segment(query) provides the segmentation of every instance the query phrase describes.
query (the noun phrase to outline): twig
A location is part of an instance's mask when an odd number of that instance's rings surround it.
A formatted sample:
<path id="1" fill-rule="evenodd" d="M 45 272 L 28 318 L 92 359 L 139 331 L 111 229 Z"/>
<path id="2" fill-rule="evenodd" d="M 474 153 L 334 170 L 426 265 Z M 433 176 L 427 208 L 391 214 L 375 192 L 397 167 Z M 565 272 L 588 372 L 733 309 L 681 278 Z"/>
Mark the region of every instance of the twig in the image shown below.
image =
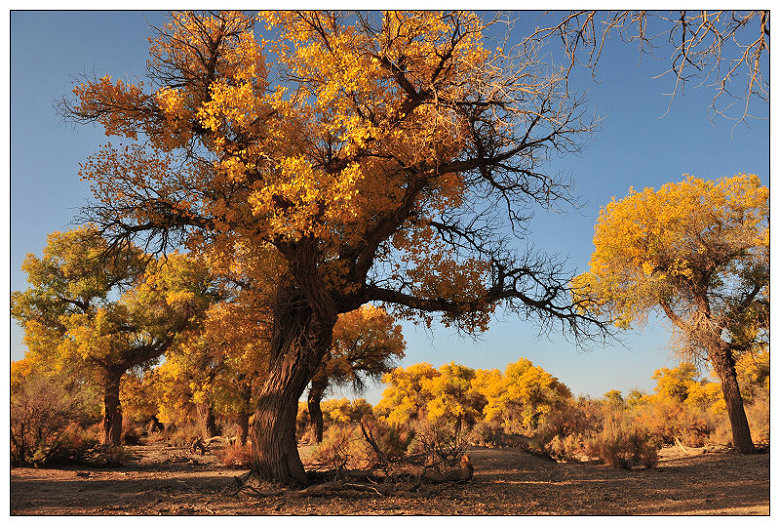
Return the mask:
<path id="1" fill-rule="evenodd" d="M 683 452 L 687 454 L 691 452 L 682 444 L 682 443 L 679 438 L 675 438 L 675 441 L 677 445 Z"/>
<path id="2" fill-rule="evenodd" d="M 361 484 L 353 483 L 346 483 L 343 485 L 350 487 L 352 487 L 358 489 L 372 490 L 380 496 L 384 497 L 385 495 L 378 490 L 377 488 L 370 485 Z"/>
<path id="3" fill-rule="evenodd" d="M 280 490 L 269 492 L 263 492 L 258 489 L 251 486 L 245 486 L 238 492 L 244 491 L 248 491 L 259 497 L 265 498 L 270 497 L 274 497 L 279 496 L 285 494 L 287 490 Z"/>

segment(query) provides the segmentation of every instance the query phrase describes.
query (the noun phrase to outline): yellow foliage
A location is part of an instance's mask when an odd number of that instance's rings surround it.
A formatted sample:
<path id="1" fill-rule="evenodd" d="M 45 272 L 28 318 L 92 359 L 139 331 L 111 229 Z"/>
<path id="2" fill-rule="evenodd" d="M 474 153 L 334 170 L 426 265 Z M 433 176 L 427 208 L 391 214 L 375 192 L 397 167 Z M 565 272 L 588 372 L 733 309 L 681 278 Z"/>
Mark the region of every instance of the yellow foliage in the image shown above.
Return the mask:
<path id="1" fill-rule="evenodd" d="M 711 382 L 706 379 L 697 380 L 698 370 L 692 363 L 684 362 L 674 369 L 664 368 L 657 370 L 652 377 L 656 382 L 655 393 L 651 398 L 652 403 L 690 409 L 693 412 L 709 412 L 713 414 L 722 414 L 725 410 L 725 405 L 720 384 Z"/>
<path id="2" fill-rule="evenodd" d="M 28 275 L 29 289 L 12 296 L 12 313 L 23 324 L 28 351 L 25 362 L 40 371 L 64 372 L 77 376 L 90 377 L 95 384 L 101 384 L 105 374 L 123 374 L 134 367 L 151 365 L 167 349 L 186 337 L 187 331 L 196 326 L 202 313 L 213 299 L 207 269 L 198 259 L 179 253 L 169 254 L 166 260 L 146 260 L 146 256 L 134 246 L 125 247 L 108 258 L 101 258 L 109 246 L 90 225 L 63 233 L 51 233 L 41 258 L 29 254 L 23 267 Z M 138 381 L 126 380 L 124 395 L 129 397 L 131 416 L 142 404 L 132 398 L 143 388 Z"/>
<path id="3" fill-rule="evenodd" d="M 694 289 L 704 273 L 709 273 L 713 289 L 736 277 L 740 277 L 738 268 L 764 264 L 768 255 L 768 189 L 762 186 L 758 176 L 741 174 L 733 177 L 707 181 L 690 176 L 680 183 L 669 183 L 656 190 L 649 187 L 638 193 L 632 189 L 622 201 L 614 199 L 600 212 L 594 237 L 595 249 L 590 261 L 590 271 L 574 279 L 574 287 L 582 304 L 608 313 L 619 326 L 626 327 L 634 321 L 641 321 L 649 309 L 656 307 L 661 300 L 673 304 Z"/>
<path id="4" fill-rule="evenodd" d="M 401 425 L 418 416 L 421 411 L 427 404 L 426 393 L 424 387 L 427 381 L 440 374 L 430 363 L 423 362 L 404 368 L 398 368 L 383 376 L 383 382 L 390 385 L 383 393 L 383 397 L 375 408 L 377 413 L 384 416 L 391 425 Z"/>
<path id="5" fill-rule="evenodd" d="M 363 416 L 372 414 L 372 406 L 364 399 L 349 400 L 343 397 L 342 399 L 330 399 L 322 402 L 321 407 L 323 414 L 323 419 L 326 426 L 334 423 L 339 424 L 358 423 Z"/>
<path id="6" fill-rule="evenodd" d="M 157 370 L 157 389 L 161 397 L 159 402 L 160 420 L 166 423 L 186 421 L 192 417 L 197 406 L 201 404 L 209 405 L 216 413 L 227 416 L 251 413 L 257 400 L 253 398 L 266 375 L 270 320 L 259 324 L 257 319 L 268 315 L 268 305 L 255 303 L 259 299 L 250 292 L 245 292 L 230 302 L 216 303 L 209 308 L 199 331 L 192 334 L 166 353 L 166 360 Z"/>
<path id="7" fill-rule="evenodd" d="M 415 284 L 411 293 L 423 298 L 450 301 L 444 323 L 461 323 L 467 330 L 484 330 L 493 307 L 486 299 L 491 273 L 490 257 L 466 257 L 444 244 L 431 224 L 464 204 L 470 185 L 463 170 L 436 168 L 473 150 L 473 122 L 452 100 L 474 104 L 473 95 L 480 92 L 502 108 L 511 99 L 485 87 L 497 82 L 506 93 L 545 89 L 522 82 L 525 73 L 512 70 L 510 83 L 501 84 L 504 72 L 482 42 L 483 23 L 474 12 L 376 12 L 376 33 L 333 13 L 273 11 L 251 16 L 235 10 L 209 14 L 190 12 L 173 13 L 150 40 L 149 74 L 156 82 L 135 85 L 105 77 L 76 86 L 73 114 L 102 123 L 106 133 L 139 141 L 128 147 L 107 146 L 82 165 L 81 177 L 89 181 L 99 202 L 127 214 L 130 222 L 148 225 L 195 225 L 184 236 L 191 252 L 244 254 L 256 248 L 276 250 L 290 263 L 292 247 L 317 245 L 316 277 L 334 294 L 354 293 L 365 286 L 365 273 L 355 272 L 353 254 L 370 249 L 376 265 L 394 266 L 393 277 Z M 492 131 L 508 134 L 515 116 L 496 116 Z M 259 20 L 269 31 L 264 38 L 255 38 L 254 26 Z M 392 236 L 393 250 L 376 246 L 376 235 L 381 243 Z M 284 276 L 293 271 L 282 264 Z"/>
<path id="8" fill-rule="evenodd" d="M 389 385 L 374 410 L 392 425 L 400 425 L 410 421 L 424 421 L 434 424 L 471 427 L 482 418 L 501 422 L 509 431 L 517 431 L 521 428 L 536 427 L 549 415 L 561 409 L 572 397 L 568 388 L 541 368 L 533 365 L 528 359 L 523 359 L 508 365 L 504 374 L 497 370 L 476 370 L 453 363 L 443 365 L 437 370 L 427 363 L 420 363 L 404 368 L 397 368 L 382 379 Z"/>
<path id="9" fill-rule="evenodd" d="M 571 397 L 571 392 L 563 383 L 527 359 L 522 358 L 517 362 L 508 364 L 503 374 L 491 374 L 493 381 L 484 393 L 487 402 L 484 408 L 485 419 L 500 422 L 506 430 L 515 432 L 528 428 L 534 428 L 541 424 L 548 415 L 562 408 Z"/>

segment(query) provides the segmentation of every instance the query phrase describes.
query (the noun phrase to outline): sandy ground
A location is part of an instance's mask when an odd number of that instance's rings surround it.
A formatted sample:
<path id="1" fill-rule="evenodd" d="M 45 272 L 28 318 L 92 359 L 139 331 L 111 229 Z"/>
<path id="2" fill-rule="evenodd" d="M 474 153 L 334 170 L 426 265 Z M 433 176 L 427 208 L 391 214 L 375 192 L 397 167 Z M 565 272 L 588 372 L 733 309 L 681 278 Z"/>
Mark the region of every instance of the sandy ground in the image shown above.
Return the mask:
<path id="1" fill-rule="evenodd" d="M 158 444 L 127 447 L 135 457 L 120 468 L 65 467 L 60 469 L 12 468 L 11 473 L 11 515 L 242 515 L 402 515 L 678 515 L 682 514 L 769 515 L 769 453 L 745 456 L 730 452 L 717 453 L 671 448 L 660 451 L 658 468 L 626 471 L 590 464 L 558 464 L 515 449 L 474 449 L 469 452 L 476 472 L 472 483 L 426 484 L 410 492 L 410 486 L 342 488 L 310 495 L 292 490 L 267 492 L 269 496 L 259 496 L 256 492 L 240 491 L 235 478 L 247 472 L 221 467 L 215 454 L 193 455 L 185 449 Z"/>

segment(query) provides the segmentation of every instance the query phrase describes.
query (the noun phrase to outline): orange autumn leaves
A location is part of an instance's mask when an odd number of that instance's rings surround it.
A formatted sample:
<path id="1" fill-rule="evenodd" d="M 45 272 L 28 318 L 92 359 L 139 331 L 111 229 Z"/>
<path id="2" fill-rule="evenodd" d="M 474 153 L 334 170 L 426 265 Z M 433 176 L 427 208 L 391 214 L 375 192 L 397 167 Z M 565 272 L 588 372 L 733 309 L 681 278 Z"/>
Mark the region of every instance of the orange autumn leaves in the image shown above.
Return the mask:
<path id="1" fill-rule="evenodd" d="M 108 134 L 139 141 L 131 147 L 109 145 L 82 165 L 82 177 L 90 181 L 97 197 L 107 206 L 127 204 L 124 216 L 139 224 L 169 224 L 172 219 L 199 226 L 185 237 L 189 250 L 206 250 L 215 244 L 231 252 L 234 242 L 257 246 L 315 240 L 323 253 L 320 269 L 327 284 L 347 292 L 358 286 L 345 278 L 349 265 L 335 257 L 346 246 L 360 246 L 373 228 L 403 207 L 415 209 L 414 222 L 406 223 L 379 259 L 394 259 L 384 254 L 411 254 L 389 264 L 420 286 L 414 292 L 433 297 L 464 297 L 464 308 L 483 294 L 489 264 L 444 250 L 428 224 L 437 214 L 460 206 L 466 186 L 460 174 L 425 170 L 454 158 L 464 147 L 469 127 L 441 101 L 461 99 L 478 85 L 489 54 L 481 43 L 482 23 L 474 13 L 382 13 L 383 32 L 372 37 L 328 13 L 273 12 L 250 16 L 236 11 L 216 14 L 177 13 L 151 37 L 149 68 L 159 82 L 134 85 L 106 77 L 77 86 L 75 112 L 94 116 Z M 436 93 L 430 101 L 407 109 L 408 96 L 394 78 L 401 71 L 412 89 Z M 258 39 L 252 29 L 260 21 L 274 38 Z M 175 149 L 188 151 L 186 163 L 169 156 Z M 402 167 L 414 168 L 419 177 L 412 181 Z M 484 319 L 472 321 L 473 328 L 484 328 Z"/>

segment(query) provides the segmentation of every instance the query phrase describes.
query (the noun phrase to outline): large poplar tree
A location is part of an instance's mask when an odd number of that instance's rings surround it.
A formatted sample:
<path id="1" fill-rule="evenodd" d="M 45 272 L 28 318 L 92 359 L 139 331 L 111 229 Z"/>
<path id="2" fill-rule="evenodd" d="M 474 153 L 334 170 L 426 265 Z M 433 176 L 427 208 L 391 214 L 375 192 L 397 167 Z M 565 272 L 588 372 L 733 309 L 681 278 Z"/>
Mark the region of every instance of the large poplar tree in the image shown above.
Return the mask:
<path id="1" fill-rule="evenodd" d="M 487 22 L 471 12 L 372 12 L 374 13 L 274 12 L 251 17 L 239 12 L 173 14 L 151 39 L 147 83 L 135 84 L 109 78 L 87 79 L 75 89 L 76 99 L 65 104 L 65 114 L 77 121 L 102 123 L 107 134 L 126 139 L 123 145 L 108 145 L 83 165 L 82 176 L 91 181 L 96 198 L 86 213 L 119 246 L 136 236 L 163 252 L 183 242 L 191 252 L 271 250 L 280 264 L 271 272 L 276 286 L 267 378 L 259 394 L 253 427 L 254 473 L 262 478 L 301 483 L 306 480 L 295 442 L 296 403 L 329 350 L 337 316 L 372 301 L 394 306 L 397 313 L 428 318 L 438 312 L 445 323 L 468 331 L 483 330 L 497 305 L 549 328 L 556 321 L 578 336 L 603 327 L 572 303 L 567 275 L 553 257 L 515 250 L 533 211 L 571 198 L 567 187 L 541 168 L 553 154 L 577 149 L 579 137 L 593 128 L 579 100 L 571 98 L 565 88 L 565 74 L 539 61 L 534 51 L 487 47 L 483 37 Z M 266 25 L 263 40 L 254 35 L 258 18 Z"/>

